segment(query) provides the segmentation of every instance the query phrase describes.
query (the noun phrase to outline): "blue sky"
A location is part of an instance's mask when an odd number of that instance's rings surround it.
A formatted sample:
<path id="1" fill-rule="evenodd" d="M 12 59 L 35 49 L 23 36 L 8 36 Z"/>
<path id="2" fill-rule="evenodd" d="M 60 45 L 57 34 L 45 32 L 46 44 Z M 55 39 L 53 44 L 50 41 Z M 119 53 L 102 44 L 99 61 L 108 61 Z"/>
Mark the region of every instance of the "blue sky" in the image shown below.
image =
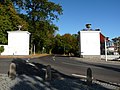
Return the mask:
<path id="1" fill-rule="evenodd" d="M 95 29 L 99 28 L 101 31 L 101 33 L 108 37 L 110 37 L 110 39 L 120 36 L 120 0 L 49 0 L 55 2 L 56 4 L 60 4 L 62 6 L 63 10 L 63 15 L 59 17 L 60 20 L 54 23 L 59 27 L 59 31 L 57 33 L 61 34 L 62 35 L 66 33 L 75 34 L 77 34 L 77 32 L 85 28 L 85 24 L 89 23 L 92 24 L 91 28 L 94 29 Z"/>

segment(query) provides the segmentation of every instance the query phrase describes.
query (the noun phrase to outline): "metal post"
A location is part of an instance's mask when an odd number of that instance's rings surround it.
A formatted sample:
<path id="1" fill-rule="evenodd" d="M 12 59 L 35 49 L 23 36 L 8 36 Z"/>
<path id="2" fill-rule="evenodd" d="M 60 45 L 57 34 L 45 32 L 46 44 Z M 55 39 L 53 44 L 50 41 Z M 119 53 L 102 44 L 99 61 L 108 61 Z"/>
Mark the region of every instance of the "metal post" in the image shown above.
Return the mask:
<path id="1" fill-rule="evenodd" d="M 107 62 L 107 48 L 106 37 L 105 38 L 105 58 Z"/>

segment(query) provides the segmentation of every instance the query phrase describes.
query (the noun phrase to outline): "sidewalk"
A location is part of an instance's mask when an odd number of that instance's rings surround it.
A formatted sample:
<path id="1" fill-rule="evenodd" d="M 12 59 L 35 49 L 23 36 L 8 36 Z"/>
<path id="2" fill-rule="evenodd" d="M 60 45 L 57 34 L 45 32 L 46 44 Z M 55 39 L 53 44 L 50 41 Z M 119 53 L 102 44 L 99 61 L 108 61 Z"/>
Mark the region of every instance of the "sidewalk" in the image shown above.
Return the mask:
<path id="1" fill-rule="evenodd" d="M 93 84 L 89 86 L 87 84 L 86 86 L 85 80 L 75 79 L 70 78 L 68 77 L 64 77 L 57 79 L 55 79 L 51 81 L 44 81 L 41 77 L 37 76 L 33 76 L 21 75 L 17 77 L 13 80 L 12 80 L 9 78 L 8 78 L 6 74 L 0 74 L 0 90 L 119 90 L 120 88 L 120 87 L 104 83 L 97 81 L 93 81 Z"/>
<path id="2" fill-rule="evenodd" d="M 100 59 L 92 59 L 88 58 L 90 59 L 86 58 L 80 58 L 74 57 L 76 58 L 72 57 L 70 58 L 74 58 L 76 60 L 86 62 L 95 63 L 99 63 L 103 64 L 101 63 L 107 64 L 120 65 L 120 61 L 108 60 L 107 61 L 104 59 L 98 60 Z"/>

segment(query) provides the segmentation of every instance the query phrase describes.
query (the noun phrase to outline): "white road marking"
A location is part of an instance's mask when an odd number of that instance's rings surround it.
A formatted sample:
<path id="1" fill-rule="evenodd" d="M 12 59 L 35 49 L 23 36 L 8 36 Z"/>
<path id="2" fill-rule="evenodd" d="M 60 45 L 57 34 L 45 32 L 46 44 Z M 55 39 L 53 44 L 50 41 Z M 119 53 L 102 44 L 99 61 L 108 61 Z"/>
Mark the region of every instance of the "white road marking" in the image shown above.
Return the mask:
<path id="1" fill-rule="evenodd" d="M 83 75 L 76 74 L 72 74 L 72 76 L 78 77 L 82 78 L 87 79 L 87 76 Z M 92 78 L 93 80 L 93 77 Z"/>
<path id="2" fill-rule="evenodd" d="M 72 74 L 72 76 L 83 78 L 87 78 L 87 76 L 83 75 L 76 74 Z"/>

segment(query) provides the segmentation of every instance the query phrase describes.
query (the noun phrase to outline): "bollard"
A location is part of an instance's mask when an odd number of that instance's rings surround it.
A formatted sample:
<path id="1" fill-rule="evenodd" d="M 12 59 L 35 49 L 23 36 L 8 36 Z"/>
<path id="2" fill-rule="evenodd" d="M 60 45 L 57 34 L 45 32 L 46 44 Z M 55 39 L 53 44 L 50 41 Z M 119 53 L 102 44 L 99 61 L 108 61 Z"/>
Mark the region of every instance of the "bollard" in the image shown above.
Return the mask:
<path id="1" fill-rule="evenodd" d="M 49 64 L 46 69 L 45 80 L 49 80 L 47 81 L 51 80 L 51 66 Z"/>
<path id="2" fill-rule="evenodd" d="M 53 58 L 53 61 L 55 61 L 55 55 L 51 58 Z"/>
<path id="3" fill-rule="evenodd" d="M 89 67 L 87 70 L 87 85 L 91 85 L 92 83 L 92 71 Z"/>
<path id="4" fill-rule="evenodd" d="M 15 79 L 16 75 L 16 64 L 15 63 L 11 63 L 9 69 L 8 73 L 8 77 L 12 78 L 10 79 Z"/>

